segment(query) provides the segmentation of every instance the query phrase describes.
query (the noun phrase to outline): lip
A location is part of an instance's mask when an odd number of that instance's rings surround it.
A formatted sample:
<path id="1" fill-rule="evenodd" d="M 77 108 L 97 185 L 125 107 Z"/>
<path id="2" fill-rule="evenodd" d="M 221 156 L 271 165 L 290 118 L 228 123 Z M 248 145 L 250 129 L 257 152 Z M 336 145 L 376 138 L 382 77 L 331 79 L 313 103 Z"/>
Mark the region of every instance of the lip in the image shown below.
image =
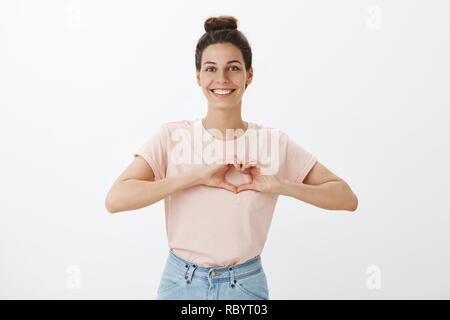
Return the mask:
<path id="1" fill-rule="evenodd" d="M 236 89 L 229 88 L 225 89 L 222 89 L 216 88 L 214 89 L 210 89 L 210 92 L 216 97 L 220 99 L 223 99 L 231 96 L 236 90 Z M 214 93 L 214 91 L 212 90 L 232 90 L 232 92 L 230 94 L 226 95 L 221 95 Z"/>

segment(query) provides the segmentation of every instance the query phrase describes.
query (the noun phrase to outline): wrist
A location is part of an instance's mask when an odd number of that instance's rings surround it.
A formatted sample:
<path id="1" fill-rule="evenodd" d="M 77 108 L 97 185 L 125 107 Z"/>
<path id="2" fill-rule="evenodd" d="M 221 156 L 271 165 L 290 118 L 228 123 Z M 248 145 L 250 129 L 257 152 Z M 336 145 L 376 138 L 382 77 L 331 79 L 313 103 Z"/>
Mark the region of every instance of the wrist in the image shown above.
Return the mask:
<path id="1" fill-rule="evenodd" d="M 273 191 L 273 193 L 275 193 L 281 195 L 285 195 L 286 193 L 288 180 L 280 179 L 279 178 L 279 182 L 276 185 Z"/>
<path id="2" fill-rule="evenodd" d="M 203 184 L 203 180 L 199 174 L 195 172 L 191 172 L 187 173 L 185 177 L 186 177 L 187 183 L 189 186 L 190 187 L 198 185 Z"/>

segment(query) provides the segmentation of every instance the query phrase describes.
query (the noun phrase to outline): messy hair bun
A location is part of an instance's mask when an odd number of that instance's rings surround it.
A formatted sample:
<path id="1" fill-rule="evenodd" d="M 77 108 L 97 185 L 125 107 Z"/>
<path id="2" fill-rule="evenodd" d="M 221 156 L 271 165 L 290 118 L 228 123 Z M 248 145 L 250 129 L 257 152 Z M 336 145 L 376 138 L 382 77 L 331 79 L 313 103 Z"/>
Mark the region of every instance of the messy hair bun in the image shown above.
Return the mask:
<path id="1" fill-rule="evenodd" d="M 230 29 L 232 30 L 237 29 L 237 19 L 232 16 L 221 16 L 217 17 L 211 17 L 206 20 L 204 24 L 205 31 L 208 32 L 225 29 Z"/>
<path id="2" fill-rule="evenodd" d="M 246 72 L 252 67 L 252 51 L 248 41 L 244 34 L 237 29 L 238 20 L 232 16 L 220 16 L 218 17 L 208 17 L 204 23 L 205 32 L 198 41 L 195 51 L 195 66 L 197 71 L 200 71 L 203 51 L 210 45 L 218 43 L 231 43 L 240 49 L 245 65 Z"/>

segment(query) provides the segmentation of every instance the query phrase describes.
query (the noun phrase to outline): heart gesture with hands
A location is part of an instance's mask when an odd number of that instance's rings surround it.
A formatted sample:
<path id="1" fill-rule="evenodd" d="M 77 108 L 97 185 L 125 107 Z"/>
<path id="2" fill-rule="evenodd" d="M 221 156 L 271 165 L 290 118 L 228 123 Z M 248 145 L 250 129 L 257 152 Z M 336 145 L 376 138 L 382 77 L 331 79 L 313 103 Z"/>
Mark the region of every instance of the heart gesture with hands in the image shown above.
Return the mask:
<path id="1" fill-rule="evenodd" d="M 274 193 L 278 189 L 280 182 L 278 178 L 274 175 L 262 175 L 260 167 L 253 163 L 240 165 L 235 163 L 234 166 L 239 170 L 244 173 L 248 173 L 251 175 L 252 181 L 248 183 L 237 186 L 237 192 L 248 190 L 252 190 L 260 192 Z"/>
<path id="2" fill-rule="evenodd" d="M 225 176 L 228 171 L 233 167 L 232 164 L 219 164 L 215 163 L 202 168 L 198 172 L 200 179 L 199 185 L 200 184 L 212 187 L 221 188 L 232 192 L 237 194 L 237 187 L 230 183 L 225 180 Z"/>
<path id="3" fill-rule="evenodd" d="M 274 193 L 280 187 L 280 181 L 275 175 L 262 175 L 260 167 L 255 164 L 255 163 L 239 164 L 236 161 L 232 164 L 212 164 L 199 170 L 200 184 L 213 187 L 221 188 L 236 193 L 247 190 L 252 190 L 262 192 Z M 225 174 L 234 166 L 238 171 L 251 175 L 252 181 L 249 183 L 242 184 L 238 186 L 233 185 L 225 180 Z"/>

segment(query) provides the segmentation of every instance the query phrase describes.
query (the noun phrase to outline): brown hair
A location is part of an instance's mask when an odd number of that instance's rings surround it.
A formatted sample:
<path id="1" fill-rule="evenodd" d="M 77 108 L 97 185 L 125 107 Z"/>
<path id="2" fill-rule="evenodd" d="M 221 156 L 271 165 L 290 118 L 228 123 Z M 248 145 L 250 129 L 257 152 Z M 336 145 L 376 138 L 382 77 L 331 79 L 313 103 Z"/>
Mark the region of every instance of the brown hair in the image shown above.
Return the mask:
<path id="1" fill-rule="evenodd" d="M 232 16 L 221 16 L 217 17 L 209 17 L 204 24 L 205 32 L 199 40 L 196 47 L 195 54 L 195 62 L 196 70 L 200 72 L 201 66 L 201 62 L 203 51 L 210 45 L 218 43 L 231 43 L 241 50 L 245 65 L 246 71 L 248 72 L 252 64 L 252 53 L 251 48 L 247 39 L 243 33 L 237 29 L 237 19 Z M 244 87 L 247 88 L 247 83 Z"/>

